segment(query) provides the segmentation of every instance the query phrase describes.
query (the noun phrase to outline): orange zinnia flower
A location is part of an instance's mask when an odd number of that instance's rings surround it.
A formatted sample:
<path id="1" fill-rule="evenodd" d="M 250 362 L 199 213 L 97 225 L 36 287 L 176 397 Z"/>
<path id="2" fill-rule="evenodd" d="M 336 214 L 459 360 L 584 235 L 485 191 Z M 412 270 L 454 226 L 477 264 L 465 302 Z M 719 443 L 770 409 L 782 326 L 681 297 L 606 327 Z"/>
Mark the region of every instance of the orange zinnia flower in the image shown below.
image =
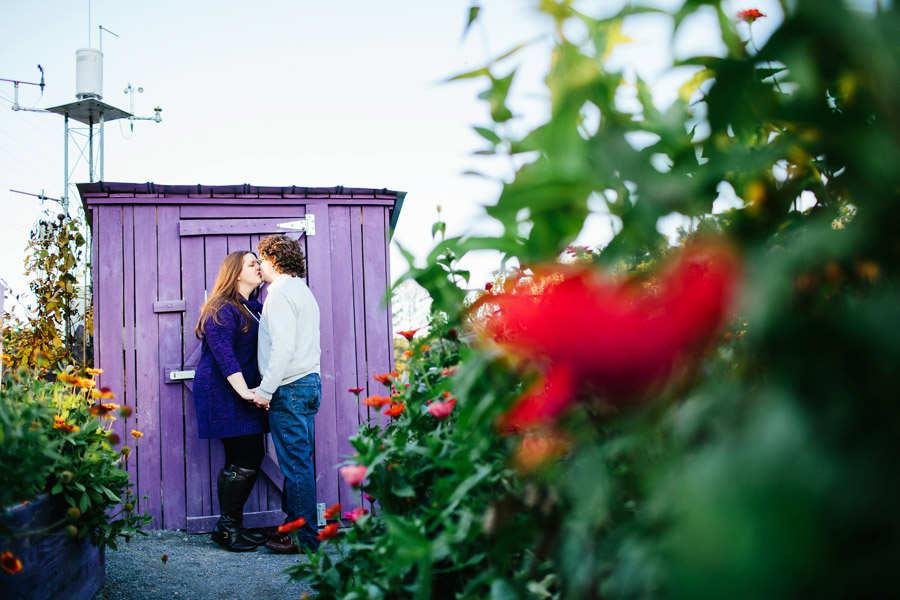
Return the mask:
<path id="1" fill-rule="evenodd" d="M 416 328 L 416 329 L 401 331 L 396 332 L 397 334 L 402 336 L 408 340 L 409 341 L 411 341 L 415 334 L 420 328 Z"/>
<path id="2" fill-rule="evenodd" d="M 301 517 L 296 520 L 282 525 L 277 528 L 277 533 L 287 533 L 289 534 L 301 528 L 306 522 L 305 518 Z"/>
<path id="3" fill-rule="evenodd" d="M 391 406 L 383 412 L 383 414 L 393 418 L 398 416 L 407 408 L 404 404 L 393 402 Z"/>
<path id="4" fill-rule="evenodd" d="M 3 570 L 10 574 L 16 574 L 23 570 L 23 562 L 13 555 L 10 551 L 5 551 L 0 557 L 0 565 L 2 565 Z"/>
<path id="5" fill-rule="evenodd" d="M 338 523 L 333 523 L 324 527 L 322 531 L 318 535 L 317 540 L 324 541 L 335 538 L 338 534 L 339 527 Z"/>
<path id="6" fill-rule="evenodd" d="M 391 380 L 395 378 L 399 377 L 399 372 L 395 371 L 386 374 L 374 375 L 373 378 L 377 381 L 385 385 L 391 385 Z"/>
<path id="7" fill-rule="evenodd" d="M 131 431 L 131 435 L 137 438 L 143 437 L 145 435 L 141 432 L 133 429 Z"/>
<path id="8" fill-rule="evenodd" d="M 103 369 L 97 368 L 86 368 L 86 372 L 91 375 L 98 375 L 103 373 Z"/>
<path id="9" fill-rule="evenodd" d="M 390 397 L 385 397 L 374 395 L 368 397 L 361 402 L 361 404 L 372 407 L 377 408 L 393 403 Z"/>
<path id="10" fill-rule="evenodd" d="M 324 518 L 329 519 L 333 518 L 339 515 L 342 507 L 341 503 L 338 503 L 326 509 L 323 514 Z"/>
<path id="11" fill-rule="evenodd" d="M 559 434 L 551 433 L 526 435 L 521 441 L 514 454 L 514 464 L 521 473 L 530 473 L 567 453 L 570 444 L 568 440 Z"/>

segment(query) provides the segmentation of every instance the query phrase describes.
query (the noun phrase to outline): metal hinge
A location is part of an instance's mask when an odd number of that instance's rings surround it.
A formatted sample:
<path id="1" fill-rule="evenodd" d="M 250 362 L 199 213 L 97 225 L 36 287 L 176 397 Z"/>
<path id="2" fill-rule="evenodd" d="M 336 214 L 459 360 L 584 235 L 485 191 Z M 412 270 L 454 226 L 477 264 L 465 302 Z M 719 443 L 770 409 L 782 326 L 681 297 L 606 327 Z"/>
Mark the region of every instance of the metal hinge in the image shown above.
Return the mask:
<path id="1" fill-rule="evenodd" d="M 325 527 L 327 523 L 324 515 L 326 508 L 325 503 L 317 503 L 316 508 L 317 506 L 317 527 Z"/>
<path id="2" fill-rule="evenodd" d="M 310 214 L 299 220 L 277 224 L 277 227 L 284 229 L 296 230 L 301 231 L 305 231 L 307 236 L 315 235 L 315 215 Z"/>

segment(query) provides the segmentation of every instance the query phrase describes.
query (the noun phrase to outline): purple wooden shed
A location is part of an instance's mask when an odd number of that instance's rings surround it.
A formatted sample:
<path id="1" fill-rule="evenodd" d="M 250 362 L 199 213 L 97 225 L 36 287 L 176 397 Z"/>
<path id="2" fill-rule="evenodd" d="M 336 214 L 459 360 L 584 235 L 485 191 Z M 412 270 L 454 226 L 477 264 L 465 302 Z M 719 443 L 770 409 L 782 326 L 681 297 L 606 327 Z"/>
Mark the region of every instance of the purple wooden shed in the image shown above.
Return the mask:
<path id="1" fill-rule="evenodd" d="M 318 502 L 327 506 L 340 502 L 350 509 L 361 502 L 334 468 L 353 450 L 346 441 L 370 415 L 346 389 L 361 386 L 369 393 L 383 392 L 371 376 L 393 370 L 391 310 L 382 304 L 389 282 L 389 241 L 406 193 L 382 189 L 231 186 L 195 186 L 97 182 L 77 185 L 93 231 L 93 293 L 95 316 L 95 364 L 104 370 L 98 385 L 113 389 L 117 402 L 133 407 L 133 415 L 112 424 L 125 443 L 134 448 L 126 463 L 138 496 L 137 507 L 154 517 L 152 528 L 210 531 L 219 515 L 214 478 L 224 460 L 221 442 L 198 439 L 194 405 L 191 397 L 192 371 L 199 358 L 200 344 L 193 333 L 207 290 L 211 290 L 221 261 L 230 251 L 255 249 L 260 238 L 275 232 L 298 237 L 306 249 L 309 285 L 321 308 L 323 400 L 316 421 L 315 466 Z M 283 480 L 270 439 L 263 473 L 246 507 L 245 523 L 252 527 L 281 523 L 280 499 Z M 134 429 L 145 434 L 136 440 L 128 434 Z"/>

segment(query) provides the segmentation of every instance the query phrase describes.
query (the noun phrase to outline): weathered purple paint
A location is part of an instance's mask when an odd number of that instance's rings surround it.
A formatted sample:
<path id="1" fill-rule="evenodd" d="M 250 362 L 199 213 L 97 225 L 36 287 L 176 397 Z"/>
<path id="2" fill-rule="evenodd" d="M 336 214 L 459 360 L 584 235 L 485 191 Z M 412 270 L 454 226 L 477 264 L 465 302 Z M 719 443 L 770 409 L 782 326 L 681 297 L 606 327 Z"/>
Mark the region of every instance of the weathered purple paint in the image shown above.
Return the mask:
<path id="1" fill-rule="evenodd" d="M 153 527 L 207 532 L 215 523 L 219 510 L 214 481 L 224 459 L 221 442 L 198 440 L 190 379 L 181 384 L 165 382 L 166 370 L 192 369 L 199 355 L 194 329 L 206 292 L 212 289 L 220 263 L 229 251 L 255 250 L 261 236 L 280 231 L 276 224 L 316 214 L 316 236 L 292 232 L 304 244 L 308 259 L 308 282 L 319 302 L 322 315 L 322 357 L 323 401 L 317 421 L 316 466 L 318 501 L 356 507 L 360 498 L 341 480 L 335 467 L 352 451 L 346 440 L 369 415 L 346 388 L 362 386 L 370 393 L 386 393 L 370 376 L 391 370 L 390 310 L 381 304 L 388 284 L 388 229 L 396 220 L 404 195 L 384 190 L 336 188 L 259 188 L 252 186 L 169 186 L 95 183 L 78 186 L 87 209 L 92 210 L 96 329 L 95 362 L 105 370 L 100 383 L 112 387 L 119 401 L 136 409 L 132 418 L 116 422 L 125 435 L 133 428 L 146 434 L 139 440 L 127 439 L 137 447 L 128 462 L 140 508 L 156 517 Z M 284 480 L 277 468 L 272 440 L 268 439 L 264 473 L 246 506 L 249 525 L 271 525 L 280 521 L 280 486 Z"/>

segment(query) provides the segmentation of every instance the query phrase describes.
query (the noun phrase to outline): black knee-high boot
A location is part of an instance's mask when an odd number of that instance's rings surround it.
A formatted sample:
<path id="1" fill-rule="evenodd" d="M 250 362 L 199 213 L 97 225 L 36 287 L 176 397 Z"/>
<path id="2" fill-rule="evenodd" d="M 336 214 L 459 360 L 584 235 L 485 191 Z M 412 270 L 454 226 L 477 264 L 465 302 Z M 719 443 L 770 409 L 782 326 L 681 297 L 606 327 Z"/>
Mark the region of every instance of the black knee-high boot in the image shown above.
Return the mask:
<path id="1" fill-rule="evenodd" d="M 257 471 L 229 465 L 220 471 L 217 481 L 217 487 L 220 506 L 220 518 L 212 533 L 212 540 L 232 552 L 244 552 L 255 551 L 257 547 L 263 540 L 258 543 L 254 540 L 247 539 L 253 535 L 246 535 L 242 527 L 243 509 L 245 503 L 256 480 Z"/>

